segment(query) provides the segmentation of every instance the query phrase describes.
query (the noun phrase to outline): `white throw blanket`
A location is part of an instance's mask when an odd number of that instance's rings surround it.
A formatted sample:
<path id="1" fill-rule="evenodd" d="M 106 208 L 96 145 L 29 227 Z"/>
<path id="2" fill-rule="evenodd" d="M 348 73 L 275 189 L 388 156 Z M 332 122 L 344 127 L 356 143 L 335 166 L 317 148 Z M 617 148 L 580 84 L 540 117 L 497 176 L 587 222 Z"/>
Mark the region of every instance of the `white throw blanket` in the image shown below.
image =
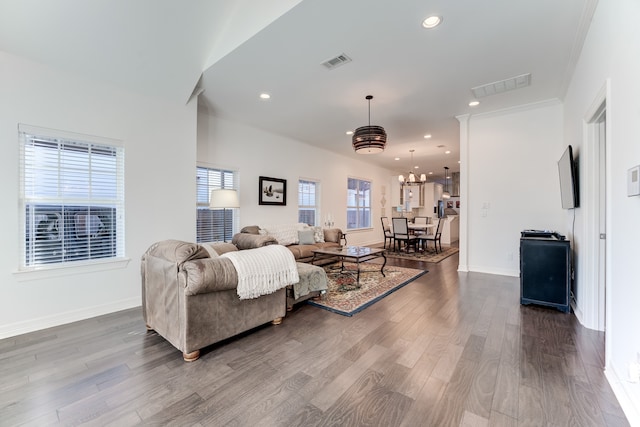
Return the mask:
<path id="1" fill-rule="evenodd" d="M 237 271 L 238 279 L 237 293 L 241 299 L 249 299 L 272 293 L 288 285 L 297 283 L 299 279 L 296 261 L 291 251 L 282 245 L 270 245 L 264 247 L 248 250 L 228 252 L 220 256 L 229 258 Z"/>

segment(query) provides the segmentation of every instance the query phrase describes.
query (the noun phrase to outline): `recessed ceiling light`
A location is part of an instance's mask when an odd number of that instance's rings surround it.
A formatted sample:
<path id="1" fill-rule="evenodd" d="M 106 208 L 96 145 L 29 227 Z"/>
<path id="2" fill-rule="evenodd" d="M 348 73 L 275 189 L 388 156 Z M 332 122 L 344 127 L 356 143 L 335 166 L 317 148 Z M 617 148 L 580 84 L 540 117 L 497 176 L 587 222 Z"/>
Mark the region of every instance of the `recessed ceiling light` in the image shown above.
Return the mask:
<path id="1" fill-rule="evenodd" d="M 431 171 L 427 174 L 432 175 L 433 175 L 433 172 Z"/>
<path id="2" fill-rule="evenodd" d="M 413 169 L 419 169 L 419 166 L 417 165 L 413 167 L 415 168 Z"/>
<path id="3" fill-rule="evenodd" d="M 261 93 L 260 96 L 260 98 L 266 100 L 266 99 L 270 99 L 271 96 L 267 93 Z"/>
<path id="4" fill-rule="evenodd" d="M 430 16 L 423 20 L 422 25 L 424 28 L 429 29 L 435 28 L 437 26 L 442 22 L 442 17 L 434 15 Z"/>
<path id="5" fill-rule="evenodd" d="M 395 158 L 393 159 L 397 161 L 401 159 L 399 157 L 395 157 Z"/>
<path id="6" fill-rule="evenodd" d="M 468 103 L 470 104 L 468 104 L 470 107 L 474 107 L 479 105 L 480 103 L 479 101 L 475 100 Z"/>
<path id="7" fill-rule="evenodd" d="M 452 151 L 449 150 L 445 151 L 445 154 L 450 154 L 451 152 Z"/>
<path id="8" fill-rule="evenodd" d="M 430 134 L 425 134 L 424 137 L 424 139 L 428 139 L 432 138 L 432 135 Z"/>
<path id="9" fill-rule="evenodd" d="M 354 132 L 350 130 L 348 131 L 346 131 L 346 135 L 352 135 Z"/>

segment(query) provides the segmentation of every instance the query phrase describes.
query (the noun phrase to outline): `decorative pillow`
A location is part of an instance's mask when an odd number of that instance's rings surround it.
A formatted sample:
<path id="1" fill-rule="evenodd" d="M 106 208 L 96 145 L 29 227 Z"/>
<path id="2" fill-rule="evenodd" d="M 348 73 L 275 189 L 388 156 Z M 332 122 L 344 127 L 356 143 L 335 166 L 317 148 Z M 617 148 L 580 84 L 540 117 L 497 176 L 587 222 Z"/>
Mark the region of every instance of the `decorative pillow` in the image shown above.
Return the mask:
<path id="1" fill-rule="evenodd" d="M 317 242 L 315 241 L 314 236 L 314 230 L 312 229 L 304 229 L 306 230 L 302 230 L 298 231 L 299 244 L 302 245 L 311 245 Z"/>
<path id="2" fill-rule="evenodd" d="M 285 246 L 298 243 L 298 231 L 302 229 L 301 225 L 297 223 L 292 224 L 276 225 L 262 227 L 260 228 L 266 230 L 267 234 L 273 237 L 277 240 L 280 245 L 285 245 Z"/>
<path id="3" fill-rule="evenodd" d="M 243 227 L 240 231 L 240 233 L 255 234 L 259 234 L 260 230 L 260 228 L 259 227 L 254 225 L 255 226 L 247 226 Z"/>
<path id="4" fill-rule="evenodd" d="M 314 235 L 314 239 L 315 243 L 323 243 L 325 242 L 324 237 L 324 230 L 319 226 L 314 226 L 312 228 Z"/>

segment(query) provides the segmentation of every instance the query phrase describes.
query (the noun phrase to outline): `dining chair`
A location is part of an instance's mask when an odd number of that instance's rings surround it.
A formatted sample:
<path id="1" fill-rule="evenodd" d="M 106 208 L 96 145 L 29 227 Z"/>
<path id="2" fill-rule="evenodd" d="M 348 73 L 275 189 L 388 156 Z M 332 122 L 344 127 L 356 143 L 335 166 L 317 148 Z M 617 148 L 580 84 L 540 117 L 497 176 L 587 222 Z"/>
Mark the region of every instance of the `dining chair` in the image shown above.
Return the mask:
<path id="1" fill-rule="evenodd" d="M 422 235 L 418 237 L 421 246 L 424 251 L 426 251 L 428 246 L 428 241 L 433 241 L 436 253 L 438 253 L 438 245 L 440 248 L 440 252 L 442 252 L 441 239 L 442 229 L 444 224 L 445 218 L 439 218 L 437 226 L 435 231 L 433 235 Z"/>
<path id="2" fill-rule="evenodd" d="M 416 236 L 409 233 L 408 222 L 407 218 L 403 217 L 399 218 L 392 218 L 393 230 L 393 235 L 395 243 L 394 248 L 397 246 L 398 252 L 400 249 L 400 242 L 404 242 L 404 246 L 407 253 L 409 250 L 410 246 L 414 246 L 414 250 L 417 250 L 417 245 L 416 247 L 418 241 Z"/>
<path id="3" fill-rule="evenodd" d="M 384 233 L 384 249 L 386 249 L 387 240 L 389 240 L 389 243 L 390 247 L 394 247 L 394 239 L 393 232 L 392 232 L 388 217 L 381 217 L 382 228 Z"/>
<path id="4" fill-rule="evenodd" d="M 428 218 L 426 217 L 415 217 L 413 221 L 414 225 L 427 225 L 428 223 Z M 418 235 L 423 234 L 427 234 L 427 229 L 414 229 L 414 234 Z"/>

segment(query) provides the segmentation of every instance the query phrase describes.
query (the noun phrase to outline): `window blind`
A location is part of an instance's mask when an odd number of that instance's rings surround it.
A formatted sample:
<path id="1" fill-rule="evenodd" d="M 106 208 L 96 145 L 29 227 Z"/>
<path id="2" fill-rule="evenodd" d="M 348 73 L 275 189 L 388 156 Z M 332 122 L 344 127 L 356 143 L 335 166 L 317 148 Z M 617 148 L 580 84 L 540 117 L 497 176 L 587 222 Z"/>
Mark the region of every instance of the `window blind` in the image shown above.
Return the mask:
<path id="1" fill-rule="evenodd" d="M 209 209 L 209 203 L 211 190 L 216 189 L 237 189 L 237 175 L 234 171 L 201 167 L 197 167 L 196 176 L 197 205 L 196 208 L 197 212 L 196 235 L 197 242 L 225 241 L 230 241 L 238 227 L 239 220 L 238 209 Z"/>
<path id="2" fill-rule="evenodd" d="M 21 176 L 21 215 L 24 220 L 21 227 L 23 236 L 22 267 L 28 267 L 124 256 L 124 148 L 120 145 L 110 145 L 111 140 L 95 137 L 73 134 L 21 125 L 19 129 Z"/>

